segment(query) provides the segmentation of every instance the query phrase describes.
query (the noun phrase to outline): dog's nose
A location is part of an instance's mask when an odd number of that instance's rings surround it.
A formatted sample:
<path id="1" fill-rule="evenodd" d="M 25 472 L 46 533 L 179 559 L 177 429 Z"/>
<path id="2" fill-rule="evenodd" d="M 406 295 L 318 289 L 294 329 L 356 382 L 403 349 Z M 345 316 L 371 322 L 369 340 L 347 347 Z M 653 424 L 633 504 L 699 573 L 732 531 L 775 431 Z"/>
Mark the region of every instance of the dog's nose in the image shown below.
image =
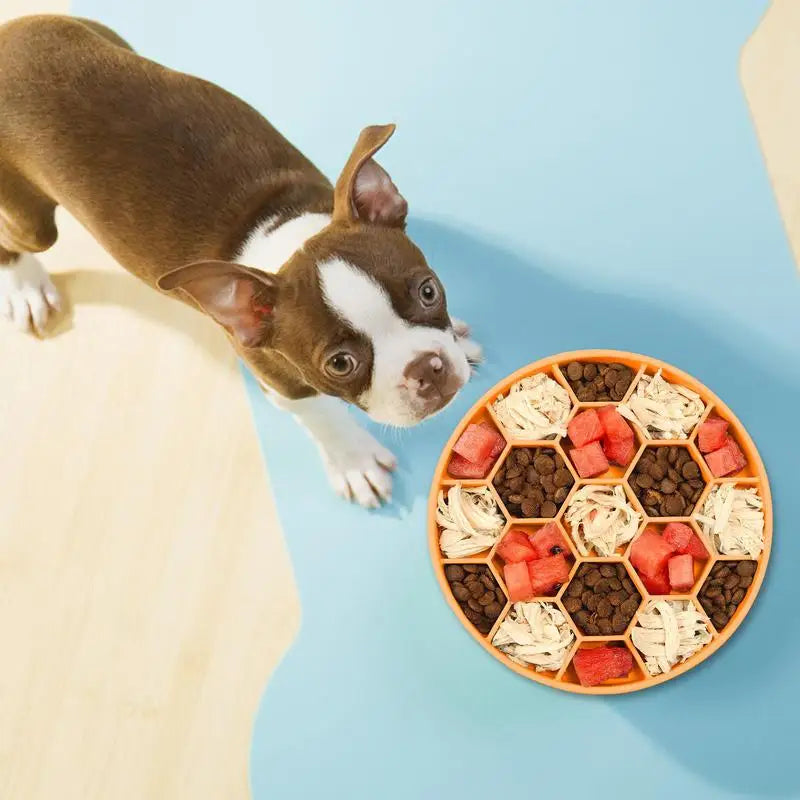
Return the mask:
<path id="1" fill-rule="evenodd" d="M 439 398 L 446 401 L 452 398 L 460 387 L 458 380 L 453 374 L 448 364 L 437 352 L 425 352 L 413 359 L 405 368 L 404 377 L 410 386 L 421 399 L 428 400 Z"/>

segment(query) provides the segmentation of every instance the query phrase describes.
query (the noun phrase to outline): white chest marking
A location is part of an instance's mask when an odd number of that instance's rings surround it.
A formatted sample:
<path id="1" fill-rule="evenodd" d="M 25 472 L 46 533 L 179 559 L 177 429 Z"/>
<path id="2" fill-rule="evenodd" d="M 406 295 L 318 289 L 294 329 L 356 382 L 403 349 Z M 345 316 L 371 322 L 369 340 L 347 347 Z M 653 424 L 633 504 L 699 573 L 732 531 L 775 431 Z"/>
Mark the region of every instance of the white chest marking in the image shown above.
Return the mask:
<path id="1" fill-rule="evenodd" d="M 318 233 L 330 223 L 330 215 L 315 213 L 306 213 L 288 221 L 274 230 L 269 230 L 267 225 L 261 226 L 250 236 L 239 259 L 242 264 L 267 272 L 274 273 L 310 238 Z"/>

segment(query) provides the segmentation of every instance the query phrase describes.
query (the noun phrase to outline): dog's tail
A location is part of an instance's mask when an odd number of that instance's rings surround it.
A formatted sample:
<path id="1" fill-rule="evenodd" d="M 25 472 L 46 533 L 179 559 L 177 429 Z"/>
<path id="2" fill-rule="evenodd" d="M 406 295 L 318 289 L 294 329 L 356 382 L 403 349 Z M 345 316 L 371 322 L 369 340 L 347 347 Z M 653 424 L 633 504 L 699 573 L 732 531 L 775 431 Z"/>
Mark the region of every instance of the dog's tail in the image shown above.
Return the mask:
<path id="1" fill-rule="evenodd" d="M 81 23 L 97 34 L 111 43 L 126 49 L 133 51 L 133 48 L 125 40 L 112 30 L 104 25 L 96 21 L 79 17 L 74 17 L 75 20 Z"/>

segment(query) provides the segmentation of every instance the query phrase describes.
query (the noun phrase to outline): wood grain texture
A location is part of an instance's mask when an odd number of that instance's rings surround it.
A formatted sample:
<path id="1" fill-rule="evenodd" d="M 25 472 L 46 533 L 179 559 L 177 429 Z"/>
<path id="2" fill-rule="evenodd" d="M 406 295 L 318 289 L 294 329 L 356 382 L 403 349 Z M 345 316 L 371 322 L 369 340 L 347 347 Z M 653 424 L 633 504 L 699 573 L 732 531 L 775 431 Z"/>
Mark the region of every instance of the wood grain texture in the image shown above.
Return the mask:
<path id="1" fill-rule="evenodd" d="M 116 266 L 72 219 L 59 214 L 60 243 L 43 258 L 72 307 L 50 338 L 40 341 L 0 327 L 0 625 L 4 642 L 0 673 L 0 796 L 7 800 L 130 800 L 249 797 L 248 762 L 253 720 L 268 676 L 293 636 L 299 617 L 298 601 L 240 373 L 226 338 L 201 315 L 152 291 Z M 64 11 L 52 0 L 41 10 Z"/>

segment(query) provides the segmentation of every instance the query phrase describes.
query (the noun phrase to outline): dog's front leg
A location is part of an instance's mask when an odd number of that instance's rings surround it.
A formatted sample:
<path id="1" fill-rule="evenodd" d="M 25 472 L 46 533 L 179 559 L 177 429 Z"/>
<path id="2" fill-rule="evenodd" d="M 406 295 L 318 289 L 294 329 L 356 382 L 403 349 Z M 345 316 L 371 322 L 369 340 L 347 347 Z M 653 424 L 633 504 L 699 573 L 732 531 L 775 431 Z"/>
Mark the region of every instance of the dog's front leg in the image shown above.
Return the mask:
<path id="1" fill-rule="evenodd" d="M 291 413 L 306 430 L 319 448 L 328 477 L 333 487 L 338 494 L 365 507 L 374 508 L 391 499 L 392 483 L 391 473 L 397 465 L 395 456 L 359 425 L 348 412 L 343 402 L 335 398 L 322 395 L 298 400 L 290 400 L 268 390 L 268 395 L 278 407 Z"/>

